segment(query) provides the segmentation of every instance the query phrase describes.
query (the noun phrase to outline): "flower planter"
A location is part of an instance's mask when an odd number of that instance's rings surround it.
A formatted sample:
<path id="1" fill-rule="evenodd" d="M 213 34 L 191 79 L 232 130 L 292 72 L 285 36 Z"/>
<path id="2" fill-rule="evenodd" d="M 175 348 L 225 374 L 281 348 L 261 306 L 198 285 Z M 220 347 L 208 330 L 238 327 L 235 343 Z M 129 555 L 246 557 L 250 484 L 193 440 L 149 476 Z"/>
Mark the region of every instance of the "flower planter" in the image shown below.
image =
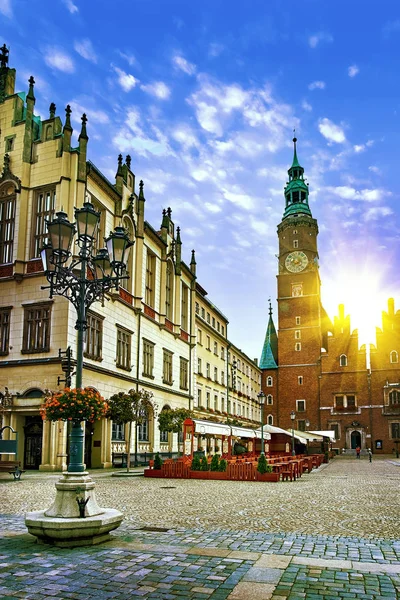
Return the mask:
<path id="1" fill-rule="evenodd" d="M 190 471 L 190 478 L 192 479 L 211 480 L 226 480 L 227 478 L 227 474 L 226 472 L 212 471 Z"/>
<path id="2" fill-rule="evenodd" d="M 264 481 L 273 482 L 278 482 L 280 477 L 279 473 L 270 472 L 272 473 L 264 473 L 262 474 L 257 471 L 256 474 L 256 480 L 266 482 Z"/>
<path id="3" fill-rule="evenodd" d="M 145 469 L 144 472 L 144 476 L 146 477 L 161 478 L 163 477 L 163 473 L 161 469 Z"/>

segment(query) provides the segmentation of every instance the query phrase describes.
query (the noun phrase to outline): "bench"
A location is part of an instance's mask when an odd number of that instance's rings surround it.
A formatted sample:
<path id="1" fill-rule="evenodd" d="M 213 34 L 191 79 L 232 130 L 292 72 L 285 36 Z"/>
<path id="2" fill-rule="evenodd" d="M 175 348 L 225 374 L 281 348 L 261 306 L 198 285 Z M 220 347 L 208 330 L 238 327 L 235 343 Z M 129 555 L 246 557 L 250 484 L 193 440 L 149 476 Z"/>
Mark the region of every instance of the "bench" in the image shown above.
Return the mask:
<path id="1" fill-rule="evenodd" d="M 8 473 L 13 475 L 15 481 L 19 481 L 22 473 L 25 473 L 25 470 L 21 470 L 20 467 L 20 461 L 0 461 L 0 472 L 8 472 Z"/>

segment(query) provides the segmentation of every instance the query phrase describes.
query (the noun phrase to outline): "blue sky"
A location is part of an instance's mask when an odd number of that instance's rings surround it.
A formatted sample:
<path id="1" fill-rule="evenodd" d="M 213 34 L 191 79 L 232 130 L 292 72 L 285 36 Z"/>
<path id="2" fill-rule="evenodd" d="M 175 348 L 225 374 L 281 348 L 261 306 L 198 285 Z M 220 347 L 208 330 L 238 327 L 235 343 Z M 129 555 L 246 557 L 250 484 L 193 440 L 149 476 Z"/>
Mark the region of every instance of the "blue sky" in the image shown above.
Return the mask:
<path id="1" fill-rule="evenodd" d="M 36 80 L 36 111 L 45 118 L 52 100 L 63 118 L 65 104 L 71 104 L 76 128 L 83 112 L 88 113 L 89 157 L 111 180 L 116 173 L 118 152 L 132 155 L 132 170 L 145 181 L 146 217 L 156 228 L 161 222 L 161 209 L 171 205 L 173 220 L 181 226 L 185 260 L 189 262 L 191 248 L 196 248 L 199 282 L 207 289 L 209 296 L 230 319 L 229 338 L 251 356 L 259 358 L 266 326 L 268 297 L 275 305 L 278 243 L 276 229 L 284 210 L 283 189 L 292 157 L 293 127 L 298 138 L 298 155 L 310 185 L 310 207 L 320 227 L 319 247 L 323 300 L 331 318 L 342 300 L 353 313 L 353 326 L 378 325 L 388 296 L 394 296 L 400 309 L 398 174 L 399 170 L 400 62 L 400 12 L 397 0 L 379 2 L 304 0 L 300 2 L 276 0 L 129 0 L 0 0 L 0 42 L 10 46 L 10 66 L 17 68 L 17 91 L 27 90 L 27 80 L 32 73 Z"/>

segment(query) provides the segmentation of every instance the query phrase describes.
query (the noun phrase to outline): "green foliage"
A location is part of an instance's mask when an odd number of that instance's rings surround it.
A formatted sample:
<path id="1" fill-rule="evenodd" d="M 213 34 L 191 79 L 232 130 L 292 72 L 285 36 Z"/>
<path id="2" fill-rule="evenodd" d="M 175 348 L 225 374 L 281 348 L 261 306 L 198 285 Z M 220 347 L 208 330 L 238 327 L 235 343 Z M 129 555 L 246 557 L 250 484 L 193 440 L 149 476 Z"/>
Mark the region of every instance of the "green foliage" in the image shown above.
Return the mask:
<path id="1" fill-rule="evenodd" d="M 183 423 L 185 419 L 193 417 L 193 412 L 187 409 L 183 408 L 177 408 L 173 409 L 165 408 L 159 413 L 158 419 L 159 427 L 160 431 L 166 431 L 176 433 L 182 432 Z"/>
<path id="2" fill-rule="evenodd" d="M 196 471 L 200 471 L 201 469 L 201 464 L 200 459 L 198 455 L 194 455 L 191 465 L 191 470 Z"/>
<path id="3" fill-rule="evenodd" d="M 261 474 L 263 474 L 267 472 L 267 461 L 265 455 L 262 453 L 259 458 L 258 460 L 257 471 Z"/>
<path id="4" fill-rule="evenodd" d="M 219 463 L 219 471 L 224 472 L 227 470 L 227 461 L 225 459 L 221 459 Z"/>
<path id="5" fill-rule="evenodd" d="M 157 452 L 154 459 L 154 469 L 156 470 L 160 470 L 163 463 L 163 462 L 159 453 Z"/>
<path id="6" fill-rule="evenodd" d="M 209 467 L 207 459 L 204 455 L 201 461 L 201 470 L 204 471 L 208 471 L 209 469 Z"/>
<path id="7" fill-rule="evenodd" d="M 92 423 L 107 415 L 108 406 L 103 397 L 94 389 L 88 387 L 83 389 L 74 389 L 66 388 L 61 392 L 50 392 L 40 409 L 41 417 L 50 421 L 64 420 L 65 421 L 88 421 Z"/>
<path id="8" fill-rule="evenodd" d="M 219 454 L 214 454 L 211 461 L 210 468 L 211 471 L 218 471 L 219 469 Z"/>
<path id="9" fill-rule="evenodd" d="M 143 390 L 138 391 L 131 389 L 128 393 L 124 392 L 120 392 L 111 396 L 108 402 L 108 410 L 106 416 L 113 421 L 120 424 L 125 424 L 131 422 L 141 423 L 148 418 L 150 409 L 157 407 L 151 401 L 153 394 L 150 392 Z"/>
<path id="10" fill-rule="evenodd" d="M 247 451 L 245 447 L 240 444 L 237 443 L 234 445 L 233 452 L 236 455 L 240 455 L 246 452 Z"/>

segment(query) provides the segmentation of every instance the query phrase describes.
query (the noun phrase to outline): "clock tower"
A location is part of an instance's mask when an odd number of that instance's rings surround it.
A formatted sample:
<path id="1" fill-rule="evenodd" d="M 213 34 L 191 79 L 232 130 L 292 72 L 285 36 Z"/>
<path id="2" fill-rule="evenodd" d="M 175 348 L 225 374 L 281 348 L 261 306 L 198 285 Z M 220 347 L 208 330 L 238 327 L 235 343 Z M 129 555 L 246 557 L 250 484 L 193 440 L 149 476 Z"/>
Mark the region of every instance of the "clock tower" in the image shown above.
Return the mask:
<path id="1" fill-rule="evenodd" d="M 317 429 L 320 423 L 319 408 L 319 381 L 322 338 L 322 323 L 324 312 L 321 305 L 317 242 L 318 228 L 317 221 L 313 218 L 309 205 L 309 187 L 304 178 L 304 169 L 298 162 L 296 145 L 297 141 L 294 137 L 294 153 L 293 162 L 288 171 L 289 179 L 284 190 L 285 208 L 282 220 L 278 227 L 279 250 L 278 299 L 278 313 L 279 417 L 279 426 L 292 427 L 290 414 L 293 410 L 296 415 L 294 427 L 301 430 L 309 420 L 311 428 Z"/>

